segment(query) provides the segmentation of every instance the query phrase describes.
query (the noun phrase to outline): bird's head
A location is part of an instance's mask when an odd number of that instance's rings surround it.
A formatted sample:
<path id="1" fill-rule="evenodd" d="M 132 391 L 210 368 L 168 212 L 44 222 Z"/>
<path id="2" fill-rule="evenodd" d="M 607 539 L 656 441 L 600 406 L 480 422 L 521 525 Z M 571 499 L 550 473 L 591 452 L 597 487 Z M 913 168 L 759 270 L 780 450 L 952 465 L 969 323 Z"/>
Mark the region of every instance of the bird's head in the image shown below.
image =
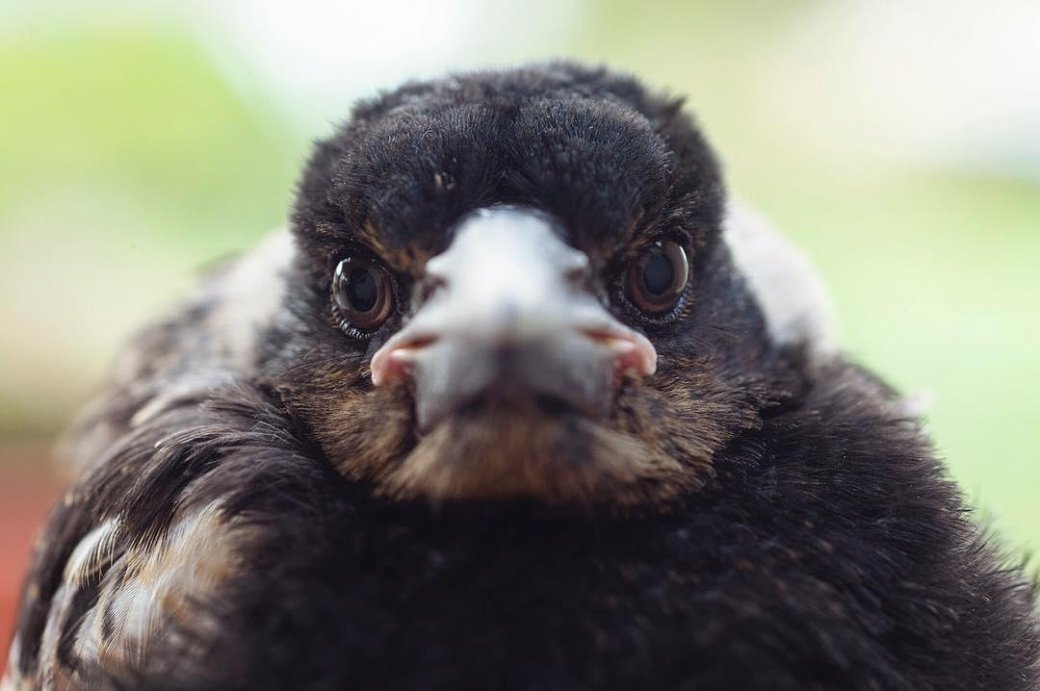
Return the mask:
<path id="1" fill-rule="evenodd" d="M 713 475 L 713 456 L 786 395 L 779 382 L 790 358 L 769 333 L 761 308 L 722 238 L 724 191 L 715 157 L 676 100 L 653 97 L 630 78 L 564 63 L 530 69 L 466 75 L 444 81 L 412 84 L 357 106 L 352 118 L 334 137 L 318 145 L 301 182 L 292 225 L 299 251 L 290 275 L 292 317 L 276 342 L 280 395 L 340 473 L 392 498 L 442 501 L 532 498 L 554 504 L 630 506 L 663 503 L 702 487 Z"/>

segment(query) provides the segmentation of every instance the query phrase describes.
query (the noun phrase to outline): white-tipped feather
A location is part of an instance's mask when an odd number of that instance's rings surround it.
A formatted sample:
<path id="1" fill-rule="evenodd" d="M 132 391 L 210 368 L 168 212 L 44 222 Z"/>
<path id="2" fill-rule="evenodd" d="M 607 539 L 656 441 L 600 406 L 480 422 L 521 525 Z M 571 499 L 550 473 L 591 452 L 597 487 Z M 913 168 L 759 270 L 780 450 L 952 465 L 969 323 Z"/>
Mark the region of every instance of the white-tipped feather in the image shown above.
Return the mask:
<path id="1" fill-rule="evenodd" d="M 7 669 L 2 679 L 0 679 L 0 691 L 29 691 L 31 687 L 29 683 L 22 674 L 18 666 L 20 657 L 20 640 L 18 636 L 15 636 L 9 649 Z"/>
<path id="2" fill-rule="evenodd" d="M 114 556 L 120 524 L 117 518 L 109 518 L 85 536 L 78 544 L 66 564 L 64 575 L 64 581 L 72 587 L 77 589 L 94 577 L 102 573 Z"/>
<path id="3" fill-rule="evenodd" d="M 116 575 L 103 584 L 96 604 L 83 619 L 77 632 L 75 652 L 84 660 L 97 660 L 101 655 L 131 663 L 139 663 L 155 637 L 163 634 L 164 627 L 173 622 L 189 625 L 196 631 L 206 627 L 207 622 L 200 620 L 204 613 L 199 607 L 236 568 L 237 559 L 231 527 L 223 517 L 218 502 L 178 518 L 158 542 L 138 546 L 123 555 L 120 562 L 125 570 L 112 568 L 111 574 Z M 102 640 L 102 624 L 107 611 L 115 627 L 110 636 Z"/>

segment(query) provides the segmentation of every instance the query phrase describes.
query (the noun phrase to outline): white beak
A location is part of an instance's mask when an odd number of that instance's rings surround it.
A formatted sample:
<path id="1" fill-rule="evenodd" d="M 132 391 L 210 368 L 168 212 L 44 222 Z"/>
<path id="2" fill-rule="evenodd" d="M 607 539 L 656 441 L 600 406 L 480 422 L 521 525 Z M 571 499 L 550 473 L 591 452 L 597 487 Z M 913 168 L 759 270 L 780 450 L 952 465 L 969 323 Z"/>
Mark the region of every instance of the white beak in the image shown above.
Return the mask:
<path id="1" fill-rule="evenodd" d="M 620 374 L 652 375 L 656 367 L 656 351 L 646 337 L 617 321 L 588 289 L 588 256 L 562 242 L 550 218 L 534 210 L 499 206 L 475 212 L 460 223 L 449 249 L 427 262 L 426 279 L 432 293 L 407 324 L 375 353 L 372 362 L 372 380 L 377 387 L 407 377 L 414 378 L 419 429 L 426 429 L 459 408 L 481 400 L 552 399 L 586 414 L 605 414 Z"/>

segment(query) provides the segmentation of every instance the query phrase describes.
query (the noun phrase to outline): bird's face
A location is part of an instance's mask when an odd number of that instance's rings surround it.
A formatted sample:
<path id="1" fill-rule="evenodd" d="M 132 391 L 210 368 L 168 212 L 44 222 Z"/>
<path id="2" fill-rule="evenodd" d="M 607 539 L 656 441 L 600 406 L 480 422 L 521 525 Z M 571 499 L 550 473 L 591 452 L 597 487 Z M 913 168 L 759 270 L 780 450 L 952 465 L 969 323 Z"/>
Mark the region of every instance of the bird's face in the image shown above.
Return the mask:
<path id="1" fill-rule="evenodd" d="M 302 182 L 294 223 L 301 250 L 291 279 L 299 285 L 281 352 L 280 393 L 339 471 L 393 498 L 441 501 L 533 498 L 555 504 L 630 506 L 664 501 L 701 487 L 712 475 L 712 456 L 741 430 L 756 425 L 774 356 L 758 314 L 718 237 L 723 194 L 714 160 L 700 137 L 674 104 L 653 101 L 625 80 L 595 82 L 592 74 L 565 73 L 559 80 L 518 74 L 511 81 L 479 79 L 407 88 L 361 107 L 339 136 L 320 145 Z"/>

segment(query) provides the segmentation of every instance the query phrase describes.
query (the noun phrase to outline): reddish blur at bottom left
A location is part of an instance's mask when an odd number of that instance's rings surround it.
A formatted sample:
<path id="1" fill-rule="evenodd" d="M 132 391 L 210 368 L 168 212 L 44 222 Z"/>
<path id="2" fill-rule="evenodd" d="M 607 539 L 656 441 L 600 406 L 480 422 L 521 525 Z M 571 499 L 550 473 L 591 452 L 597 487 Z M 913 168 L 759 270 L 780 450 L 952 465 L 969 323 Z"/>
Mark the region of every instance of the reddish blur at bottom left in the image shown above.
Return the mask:
<path id="1" fill-rule="evenodd" d="M 62 486 L 50 455 L 50 447 L 45 443 L 0 444 L 0 675 L 6 667 L 7 656 L 13 632 L 22 582 L 28 566 L 33 543 L 42 528 L 51 507 L 59 498 Z"/>

